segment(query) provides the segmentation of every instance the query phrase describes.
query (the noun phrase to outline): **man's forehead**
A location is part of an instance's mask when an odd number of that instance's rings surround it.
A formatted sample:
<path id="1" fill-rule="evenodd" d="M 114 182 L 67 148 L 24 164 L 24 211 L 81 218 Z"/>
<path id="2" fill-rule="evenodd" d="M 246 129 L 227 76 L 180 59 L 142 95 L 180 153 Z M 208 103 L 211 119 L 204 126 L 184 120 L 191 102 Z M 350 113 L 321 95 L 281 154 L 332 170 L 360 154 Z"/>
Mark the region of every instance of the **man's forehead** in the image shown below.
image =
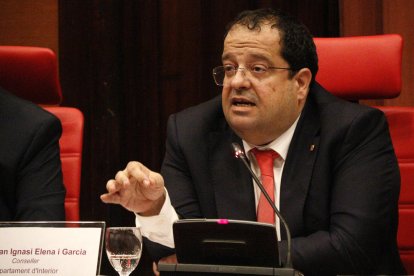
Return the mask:
<path id="1" fill-rule="evenodd" d="M 230 30 L 224 42 L 223 56 L 224 58 L 234 51 L 244 51 L 247 55 L 247 52 L 256 52 L 258 51 L 268 57 L 278 55 L 279 53 L 280 47 L 280 38 L 278 30 L 269 26 L 271 25 L 265 25 L 259 30 L 255 29 L 251 30 L 243 25 L 234 25 Z"/>

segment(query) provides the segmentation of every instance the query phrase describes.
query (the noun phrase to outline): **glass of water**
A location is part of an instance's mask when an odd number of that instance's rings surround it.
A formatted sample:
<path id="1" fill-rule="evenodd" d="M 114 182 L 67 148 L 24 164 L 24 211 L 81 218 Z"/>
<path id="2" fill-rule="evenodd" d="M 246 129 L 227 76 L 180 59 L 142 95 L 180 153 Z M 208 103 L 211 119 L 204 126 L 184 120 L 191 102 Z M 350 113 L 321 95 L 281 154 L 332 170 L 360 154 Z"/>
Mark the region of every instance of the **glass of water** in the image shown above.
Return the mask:
<path id="1" fill-rule="evenodd" d="M 107 256 L 113 268 L 117 271 L 120 276 L 128 276 L 137 266 L 141 256 L 143 243 L 142 242 L 142 236 L 139 228 L 135 227 L 109 227 L 106 229 L 105 240 L 105 245 Z"/>

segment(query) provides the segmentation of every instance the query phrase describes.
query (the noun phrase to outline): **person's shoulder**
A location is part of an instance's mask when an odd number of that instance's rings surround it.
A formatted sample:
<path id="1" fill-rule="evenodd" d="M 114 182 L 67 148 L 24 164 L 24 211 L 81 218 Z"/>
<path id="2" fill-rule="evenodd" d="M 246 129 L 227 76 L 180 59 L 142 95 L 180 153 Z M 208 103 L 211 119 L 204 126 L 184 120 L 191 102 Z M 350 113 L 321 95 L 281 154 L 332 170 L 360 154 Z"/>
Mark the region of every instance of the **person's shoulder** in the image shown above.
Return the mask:
<path id="1" fill-rule="evenodd" d="M 381 122 L 385 120 L 385 116 L 383 112 L 377 108 L 355 102 L 352 102 L 338 97 L 332 94 L 319 85 L 315 85 L 311 91 L 309 99 L 312 103 L 308 105 L 308 109 L 312 109 L 311 113 L 316 111 L 321 124 L 325 125 L 325 129 L 334 129 L 339 128 L 360 122 Z"/>
<path id="2" fill-rule="evenodd" d="M 5 90 L 0 88 L 0 117 L 3 122 L 2 124 L 7 121 L 13 122 L 13 124 L 23 124 L 29 126 L 34 126 L 46 122 L 57 124 L 56 123 L 60 121 L 57 117 L 43 108 L 36 104 L 26 100 L 18 97 Z"/>
<path id="3" fill-rule="evenodd" d="M 185 109 L 177 113 L 170 115 L 168 123 L 169 127 L 174 126 L 178 132 L 183 133 L 191 133 L 193 136 L 197 134 L 203 135 L 207 132 L 214 130 L 220 129 L 226 126 L 226 123 L 222 109 L 221 101 L 221 97 L 219 96 L 212 99 L 202 103 Z"/>
<path id="4" fill-rule="evenodd" d="M 310 92 L 310 99 L 315 102 L 319 109 L 325 112 L 333 112 L 338 114 L 342 114 L 346 115 L 348 113 L 354 114 L 362 112 L 362 113 L 367 112 L 369 113 L 372 112 L 381 114 L 382 112 L 376 108 L 355 102 L 350 101 L 346 100 L 334 95 L 317 83 L 315 83 L 312 88 Z"/>
<path id="5" fill-rule="evenodd" d="M 34 103 L 27 100 L 21 98 L 5 90 L 0 88 L 0 102 L 2 106 L 1 111 L 4 112 L 11 113 L 15 116 L 28 116 L 38 118 L 51 118 L 49 117 L 57 118 L 55 116 L 40 106 Z"/>

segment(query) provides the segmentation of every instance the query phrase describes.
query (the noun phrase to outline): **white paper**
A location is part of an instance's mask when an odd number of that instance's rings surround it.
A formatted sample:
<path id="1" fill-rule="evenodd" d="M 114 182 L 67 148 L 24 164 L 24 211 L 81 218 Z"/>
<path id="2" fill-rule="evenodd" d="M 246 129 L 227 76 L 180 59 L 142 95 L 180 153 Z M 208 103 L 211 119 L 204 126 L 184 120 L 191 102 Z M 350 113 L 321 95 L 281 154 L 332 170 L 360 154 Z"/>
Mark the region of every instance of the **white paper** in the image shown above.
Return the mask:
<path id="1" fill-rule="evenodd" d="M 6 227 L 0 229 L 0 275 L 54 275 L 89 276 L 96 275 L 98 262 L 100 254 L 99 250 L 101 234 L 101 228 L 66 228 L 44 227 Z"/>

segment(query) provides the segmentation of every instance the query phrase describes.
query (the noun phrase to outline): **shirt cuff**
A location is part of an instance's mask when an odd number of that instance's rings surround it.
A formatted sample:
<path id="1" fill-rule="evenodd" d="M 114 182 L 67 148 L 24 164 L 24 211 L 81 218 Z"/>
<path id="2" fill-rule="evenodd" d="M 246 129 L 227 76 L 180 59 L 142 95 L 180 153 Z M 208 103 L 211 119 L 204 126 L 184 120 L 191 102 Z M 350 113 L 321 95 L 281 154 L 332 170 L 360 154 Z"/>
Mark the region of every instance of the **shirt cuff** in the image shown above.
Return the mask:
<path id="1" fill-rule="evenodd" d="M 178 216 L 174 208 L 171 203 L 167 190 L 166 191 L 166 198 L 159 215 L 153 216 L 141 216 L 135 213 L 136 217 L 136 226 L 140 227 L 142 235 L 152 241 L 163 245 L 171 248 L 175 247 L 174 243 L 173 232 L 172 226 L 174 222 L 178 220 Z"/>

